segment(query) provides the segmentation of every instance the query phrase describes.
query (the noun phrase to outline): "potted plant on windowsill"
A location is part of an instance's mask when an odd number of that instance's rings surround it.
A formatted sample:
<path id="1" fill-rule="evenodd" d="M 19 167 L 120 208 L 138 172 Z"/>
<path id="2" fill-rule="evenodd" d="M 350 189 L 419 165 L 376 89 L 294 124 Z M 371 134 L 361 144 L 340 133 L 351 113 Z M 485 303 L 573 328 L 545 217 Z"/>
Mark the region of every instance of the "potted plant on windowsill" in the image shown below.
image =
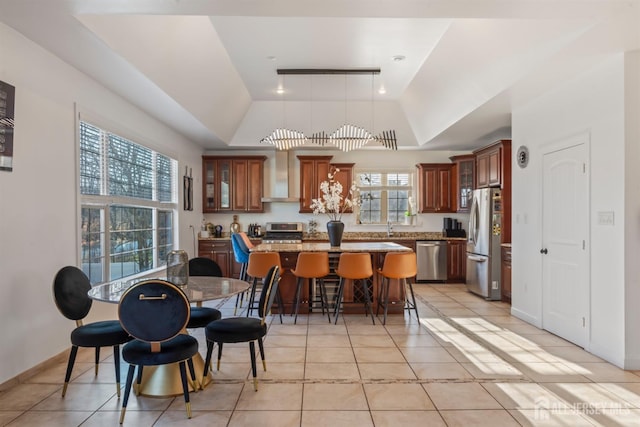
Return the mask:
<path id="1" fill-rule="evenodd" d="M 405 211 L 405 222 L 404 220 L 405 225 L 412 225 L 414 221 L 415 215 L 416 217 L 415 210 L 415 204 L 412 197 L 408 197 L 408 204 L 407 211 Z"/>
<path id="2" fill-rule="evenodd" d="M 327 225 L 327 230 L 329 241 L 331 246 L 340 246 L 344 229 L 344 223 L 341 221 L 343 213 L 349 208 L 359 205 L 359 200 L 355 195 L 357 189 L 355 181 L 351 185 L 347 197 L 343 197 L 343 188 L 342 184 L 334 179 L 335 175 L 340 170 L 336 168 L 329 172 L 327 181 L 323 181 L 320 185 L 320 189 L 322 193 L 322 197 L 317 199 L 312 199 L 311 207 L 315 216 L 321 213 L 326 214 L 329 218 Z"/>

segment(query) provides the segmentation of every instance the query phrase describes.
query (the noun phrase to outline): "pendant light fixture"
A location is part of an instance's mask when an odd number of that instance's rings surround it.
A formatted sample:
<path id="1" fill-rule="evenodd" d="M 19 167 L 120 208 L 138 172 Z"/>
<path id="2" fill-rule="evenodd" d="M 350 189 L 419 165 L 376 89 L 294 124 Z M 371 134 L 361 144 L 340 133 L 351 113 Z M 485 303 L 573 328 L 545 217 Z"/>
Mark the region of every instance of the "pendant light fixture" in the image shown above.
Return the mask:
<path id="1" fill-rule="evenodd" d="M 345 123 L 331 134 L 327 134 L 323 131 L 315 133 L 309 138 L 301 132 L 290 130 L 284 126 L 275 130 L 260 141 L 274 145 L 277 149 L 285 150 L 304 145 L 308 142 L 323 146 L 328 143 L 343 151 L 350 151 L 359 149 L 371 142 L 377 142 L 386 148 L 397 151 L 397 142 L 394 130 L 384 131 L 377 136 L 364 128 L 347 123 L 346 111 L 347 107 L 347 76 L 353 74 L 370 74 L 372 79 L 371 91 L 372 119 L 372 126 L 374 117 L 373 110 L 374 106 L 373 95 L 373 76 L 380 73 L 380 69 L 277 69 L 278 75 L 300 75 L 343 74 L 345 78 Z"/>

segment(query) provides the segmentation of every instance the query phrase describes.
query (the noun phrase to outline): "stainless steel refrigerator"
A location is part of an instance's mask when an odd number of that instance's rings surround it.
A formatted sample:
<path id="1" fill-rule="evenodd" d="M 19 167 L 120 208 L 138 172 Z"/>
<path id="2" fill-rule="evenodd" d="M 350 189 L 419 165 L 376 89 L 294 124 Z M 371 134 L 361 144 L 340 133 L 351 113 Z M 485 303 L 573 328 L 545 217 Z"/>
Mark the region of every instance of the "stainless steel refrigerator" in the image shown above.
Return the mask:
<path id="1" fill-rule="evenodd" d="M 500 254 L 502 214 L 502 206 L 501 191 L 498 187 L 473 190 L 469 223 L 467 245 L 466 284 L 468 290 L 489 300 L 499 300 L 501 296 L 501 283 Z"/>

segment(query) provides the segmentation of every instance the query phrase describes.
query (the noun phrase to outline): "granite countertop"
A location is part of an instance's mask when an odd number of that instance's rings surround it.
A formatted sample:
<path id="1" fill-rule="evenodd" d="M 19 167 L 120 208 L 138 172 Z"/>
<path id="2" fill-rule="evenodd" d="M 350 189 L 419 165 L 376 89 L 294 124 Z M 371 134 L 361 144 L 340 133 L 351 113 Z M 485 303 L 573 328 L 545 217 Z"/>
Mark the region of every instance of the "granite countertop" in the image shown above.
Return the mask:
<path id="1" fill-rule="evenodd" d="M 406 252 L 411 251 L 411 249 L 397 243 L 387 242 L 344 242 L 338 247 L 331 247 L 328 242 L 305 243 L 297 244 L 260 244 L 251 249 L 252 252 L 334 252 L 380 252 L 384 253 L 393 252 Z"/>
<path id="2" fill-rule="evenodd" d="M 407 240 L 411 241 L 422 240 L 437 240 L 466 241 L 466 237 L 445 237 L 442 232 L 394 232 L 392 236 L 388 236 L 386 232 L 344 232 L 342 241 L 398 241 Z M 314 234 L 304 233 L 303 237 L 303 241 L 328 241 L 328 237 L 326 232 L 319 232 Z M 198 238 L 201 240 L 209 240 L 213 241 L 217 240 L 228 241 L 231 236 L 227 233 L 223 233 L 222 237 L 218 237 Z M 248 236 L 253 240 L 261 239 L 263 237 L 254 237 Z"/>

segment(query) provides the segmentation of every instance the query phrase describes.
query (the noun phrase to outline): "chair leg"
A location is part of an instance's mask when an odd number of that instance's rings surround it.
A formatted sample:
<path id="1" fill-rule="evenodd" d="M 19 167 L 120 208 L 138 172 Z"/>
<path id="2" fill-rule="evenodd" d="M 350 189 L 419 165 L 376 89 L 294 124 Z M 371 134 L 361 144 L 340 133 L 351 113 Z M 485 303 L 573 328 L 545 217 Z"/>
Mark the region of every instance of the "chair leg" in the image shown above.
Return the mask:
<path id="1" fill-rule="evenodd" d="M 201 388 L 201 386 L 196 378 L 195 369 L 192 358 L 191 358 L 187 360 L 187 366 L 189 370 L 190 376 L 188 379 L 190 384 L 192 387 L 194 392 L 197 392 L 199 388 L 205 389 L 203 384 Z M 204 385 L 204 381 L 203 379 L 203 383 Z"/>
<path id="2" fill-rule="evenodd" d="M 334 324 L 337 324 L 337 322 L 340 312 L 340 308 L 341 308 L 344 289 L 344 284 L 345 280 L 344 278 L 340 278 L 338 290 L 338 292 L 336 304 L 334 315 Z"/>
<path id="3" fill-rule="evenodd" d="M 297 285 L 294 300 L 295 300 L 295 304 L 294 313 L 291 314 L 295 314 L 294 320 L 294 324 L 298 323 L 297 322 L 298 313 L 299 309 L 300 301 L 301 287 L 302 289 L 304 279 L 302 277 L 298 277 L 297 280 Z"/>
<path id="4" fill-rule="evenodd" d="M 99 365 L 100 357 L 100 347 L 95 347 L 95 376 L 99 375 L 98 374 Z"/>
<path id="5" fill-rule="evenodd" d="M 419 316 L 416 301 L 413 288 L 410 279 L 406 279 L 405 277 L 405 286 L 407 283 L 411 294 L 411 296 L 413 303 L 413 309 L 415 310 L 417 319 L 419 320 L 420 319 Z M 410 311 L 409 314 L 410 316 Z"/>
<path id="6" fill-rule="evenodd" d="M 223 348 L 223 344 L 222 342 L 218 342 L 218 352 L 217 367 L 217 371 L 221 370 L 220 369 L 220 363 L 222 355 Z"/>
<path id="7" fill-rule="evenodd" d="M 115 372 L 116 378 L 117 396 L 119 399 L 121 395 L 120 386 L 120 346 L 118 345 L 113 346 L 114 358 Z"/>
<path id="8" fill-rule="evenodd" d="M 250 341 L 249 343 L 250 349 L 250 355 L 251 359 L 252 371 L 254 383 L 254 390 L 256 391 L 258 390 L 257 383 L 257 371 L 256 362 L 255 349 L 255 345 L 254 341 Z"/>
<path id="9" fill-rule="evenodd" d="M 384 308 L 383 325 L 386 325 L 387 313 L 388 315 L 389 298 L 390 278 L 387 278 L 386 281 L 385 293 L 384 298 Z"/>
<path id="10" fill-rule="evenodd" d="M 329 309 L 328 298 L 326 288 L 324 281 L 322 278 L 318 280 L 320 292 L 323 315 L 326 308 L 326 311 L 329 323 L 331 323 L 330 311 Z"/>
<path id="11" fill-rule="evenodd" d="M 185 403 L 188 418 L 191 419 L 192 416 L 191 411 L 191 406 L 189 396 L 189 391 L 186 372 L 185 361 L 179 362 L 179 367 Z"/>
<path id="12" fill-rule="evenodd" d="M 141 384 L 143 375 L 143 365 L 139 365 L 141 366 L 138 366 L 137 376 L 136 387 L 136 395 L 140 395 Z"/>
<path id="13" fill-rule="evenodd" d="M 207 340 L 207 350 L 204 364 L 203 377 L 207 377 L 210 367 L 211 360 L 212 356 L 213 347 L 214 343 L 211 341 Z"/>
<path id="14" fill-rule="evenodd" d="M 127 377 L 122 404 L 122 406 L 119 423 L 122 424 L 124 420 L 127 405 L 132 385 L 133 381 L 133 378 L 135 370 L 135 365 L 130 364 L 129 367 Z"/>
<path id="15" fill-rule="evenodd" d="M 265 356 L 264 347 L 263 343 L 262 338 L 258 338 L 258 342 L 259 350 L 263 366 L 264 371 L 266 372 L 267 370 Z"/>
<path id="16" fill-rule="evenodd" d="M 279 316 L 280 320 L 280 323 L 283 324 L 283 317 L 284 305 L 282 301 L 282 298 L 279 286 L 276 292 L 276 303 L 278 307 Z"/>
<path id="17" fill-rule="evenodd" d="M 368 279 L 362 279 L 361 281 L 362 283 L 365 301 L 365 309 L 368 309 L 370 315 L 371 315 L 372 322 L 375 326 L 375 318 L 373 312 L 371 301 L 368 284 Z"/>
<path id="18" fill-rule="evenodd" d="M 378 290 L 377 301 L 376 314 L 376 318 L 379 314 L 379 310 L 383 300 L 382 298 L 383 294 L 385 278 L 384 276 L 380 275 L 380 285 Z"/>
<path id="19" fill-rule="evenodd" d="M 71 348 L 68 361 L 62 393 L 62 397 L 65 397 L 66 392 L 70 379 L 77 354 L 78 350 L 78 346 L 73 345 Z"/>
<path id="20" fill-rule="evenodd" d="M 257 291 L 257 286 L 258 278 L 253 278 L 250 294 L 248 301 L 247 307 L 247 311 L 246 315 L 248 318 L 251 314 L 253 310 L 255 302 L 255 299 Z"/>

